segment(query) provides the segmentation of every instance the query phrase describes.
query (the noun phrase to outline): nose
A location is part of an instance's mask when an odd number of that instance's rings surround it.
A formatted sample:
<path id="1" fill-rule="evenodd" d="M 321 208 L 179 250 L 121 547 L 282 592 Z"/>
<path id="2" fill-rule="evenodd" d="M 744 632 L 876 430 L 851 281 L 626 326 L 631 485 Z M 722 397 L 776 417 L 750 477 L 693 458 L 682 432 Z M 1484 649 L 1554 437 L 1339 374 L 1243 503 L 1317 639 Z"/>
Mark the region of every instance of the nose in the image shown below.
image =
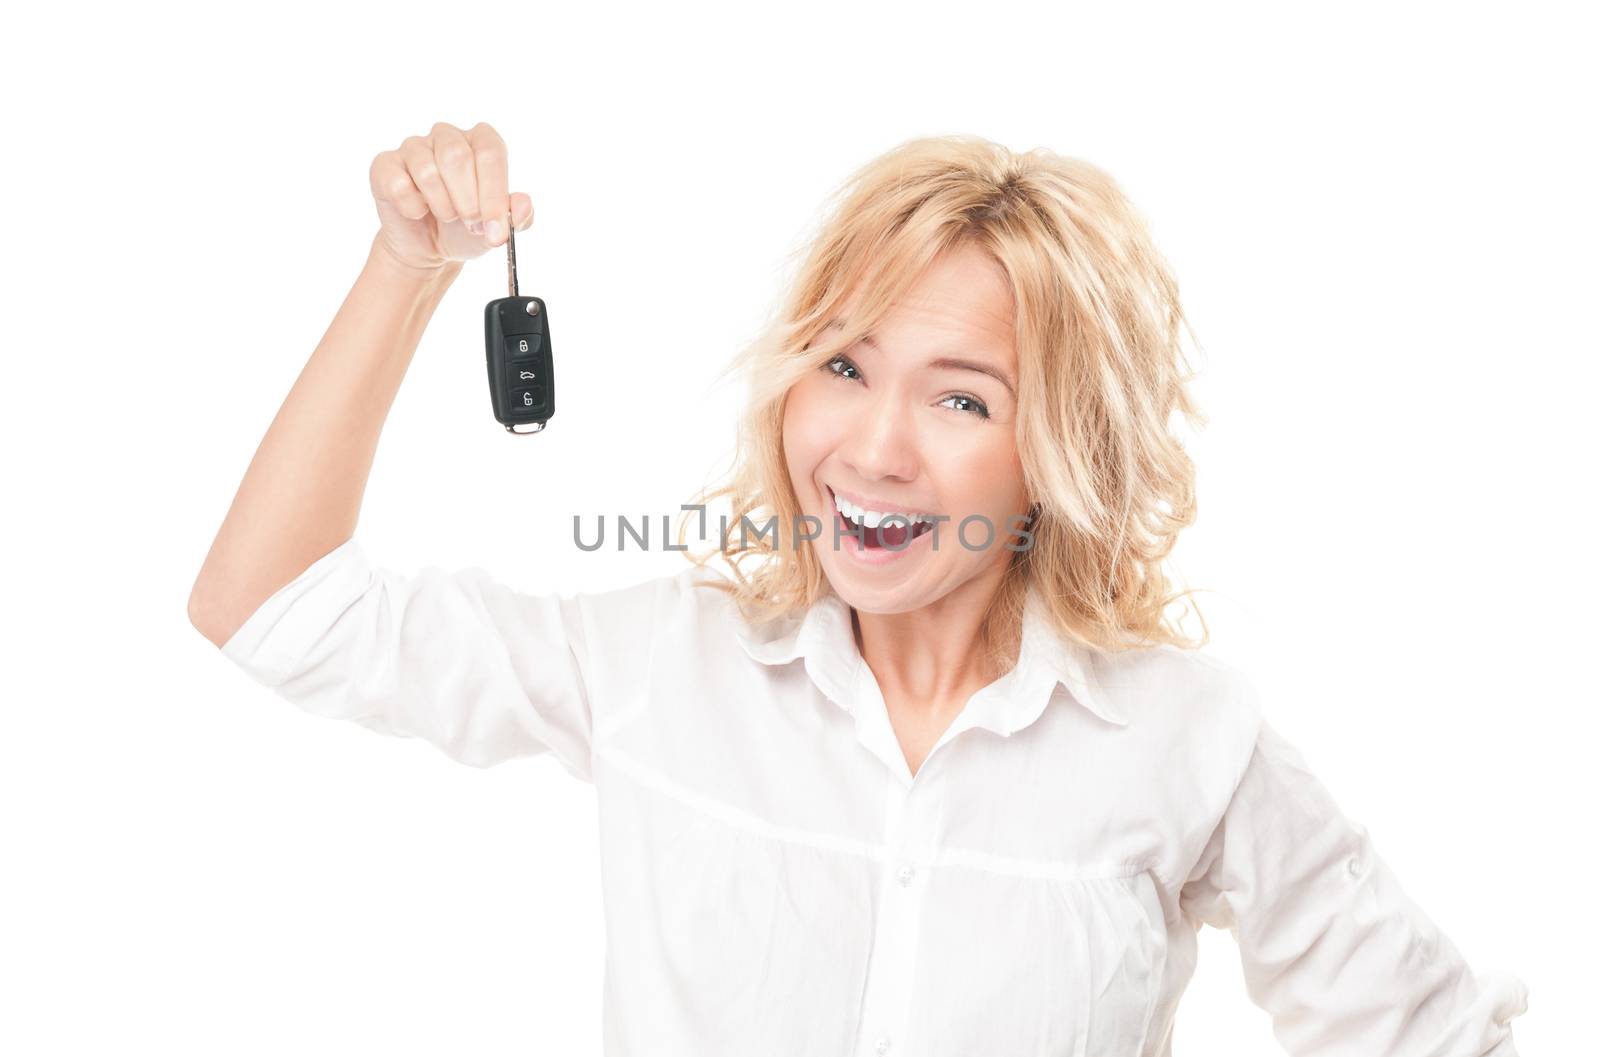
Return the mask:
<path id="1" fill-rule="evenodd" d="M 920 461 L 913 419 L 903 399 L 890 391 L 855 406 L 856 417 L 841 453 L 841 459 L 863 482 L 890 479 L 909 481 L 917 476 Z"/>

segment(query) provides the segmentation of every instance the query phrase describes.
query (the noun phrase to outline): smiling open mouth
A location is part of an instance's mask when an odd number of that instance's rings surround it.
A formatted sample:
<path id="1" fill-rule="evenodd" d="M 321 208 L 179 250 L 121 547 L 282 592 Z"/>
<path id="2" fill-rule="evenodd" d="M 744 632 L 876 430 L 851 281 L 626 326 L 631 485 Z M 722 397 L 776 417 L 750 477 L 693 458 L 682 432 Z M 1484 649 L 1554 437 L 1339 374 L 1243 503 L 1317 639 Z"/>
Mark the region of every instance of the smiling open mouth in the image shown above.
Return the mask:
<path id="1" fill-rule="evenodd" d="M 840 511 L 830 489 L 830 499 L 834 499 L 834 507 L 841 536 L 847 534 L 860 538 L 864 550 L 901 549 L 918 537 L 925 534 L 933 528 L 933 522 L 926 520 L 919 520 L 909 525 L 902 516 L 894 515 L 875 528 L 853 520 Z"/>

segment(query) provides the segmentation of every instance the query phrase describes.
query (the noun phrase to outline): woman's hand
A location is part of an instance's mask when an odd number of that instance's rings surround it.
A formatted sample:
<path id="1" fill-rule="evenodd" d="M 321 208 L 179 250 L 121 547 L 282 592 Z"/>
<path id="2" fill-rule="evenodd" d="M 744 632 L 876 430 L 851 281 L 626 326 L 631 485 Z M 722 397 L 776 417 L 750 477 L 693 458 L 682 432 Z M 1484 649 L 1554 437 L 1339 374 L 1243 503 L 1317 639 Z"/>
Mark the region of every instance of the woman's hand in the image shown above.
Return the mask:
<path id="1" fill-rule="evenodd" d="M 452 262 L 475 258 L 507 240 L 506 215 L 510 211 L 517 231 L 531 225 L 533 207 L 529 194 L 508 192 L 507 150 L 501 137 L 489 124 L 480 123 L 465 131 L 440 121 L 424 136 L 408 136 L 397 149 L 380 152 L 373 160 L 368 176 L 381 224 L 377 242 L 398 264 L 420 272 L 439 271 Z"/>

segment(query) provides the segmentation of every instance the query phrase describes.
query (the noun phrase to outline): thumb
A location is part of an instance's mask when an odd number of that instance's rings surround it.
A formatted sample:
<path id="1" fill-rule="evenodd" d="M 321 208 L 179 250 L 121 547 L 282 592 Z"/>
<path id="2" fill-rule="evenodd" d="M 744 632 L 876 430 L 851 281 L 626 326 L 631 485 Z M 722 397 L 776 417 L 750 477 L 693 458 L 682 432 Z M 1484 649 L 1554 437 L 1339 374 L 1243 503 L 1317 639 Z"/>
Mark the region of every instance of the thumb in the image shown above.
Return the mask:
<path id="1" fill-rule="evenodd" d="M 533 204 L 530 196 L 522 192 L 513 192 L 509 197 L 514 229 L 518 231 L 526 230 L 531 224 L 533 216 Z"/>

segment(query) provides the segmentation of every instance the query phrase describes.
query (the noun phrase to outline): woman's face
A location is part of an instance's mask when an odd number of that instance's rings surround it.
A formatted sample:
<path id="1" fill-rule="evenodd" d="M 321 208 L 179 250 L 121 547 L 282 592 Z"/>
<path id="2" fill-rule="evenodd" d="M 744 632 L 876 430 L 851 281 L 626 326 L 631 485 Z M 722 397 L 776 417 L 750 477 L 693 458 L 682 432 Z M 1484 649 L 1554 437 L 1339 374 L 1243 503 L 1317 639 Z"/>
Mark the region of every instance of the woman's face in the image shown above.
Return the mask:
<path id="1" fill-rule="evenodd" d="M 823 530 L 813 543 L 830 584 L 846 603 L 869 612 L 894 613 L 917 609 L 982 576 L 995 588 L 1018 543 L 1017 527 L 1029 508 L 1015 439 L 1017 367 L 1011 295 L 1001 267 L 981 250 L 966 246 L 942 253 L 871 335 L 790 388 L 782 430 L 788 468 L 802 512 L 819 520 Z M 900 521 L 888 522 L 881 547 L 872 527 L 861 531 L 869 546 L 863 549 L 840 516 L 860 510 L 935 516 L 939 519 L 905 544 Z"/>

